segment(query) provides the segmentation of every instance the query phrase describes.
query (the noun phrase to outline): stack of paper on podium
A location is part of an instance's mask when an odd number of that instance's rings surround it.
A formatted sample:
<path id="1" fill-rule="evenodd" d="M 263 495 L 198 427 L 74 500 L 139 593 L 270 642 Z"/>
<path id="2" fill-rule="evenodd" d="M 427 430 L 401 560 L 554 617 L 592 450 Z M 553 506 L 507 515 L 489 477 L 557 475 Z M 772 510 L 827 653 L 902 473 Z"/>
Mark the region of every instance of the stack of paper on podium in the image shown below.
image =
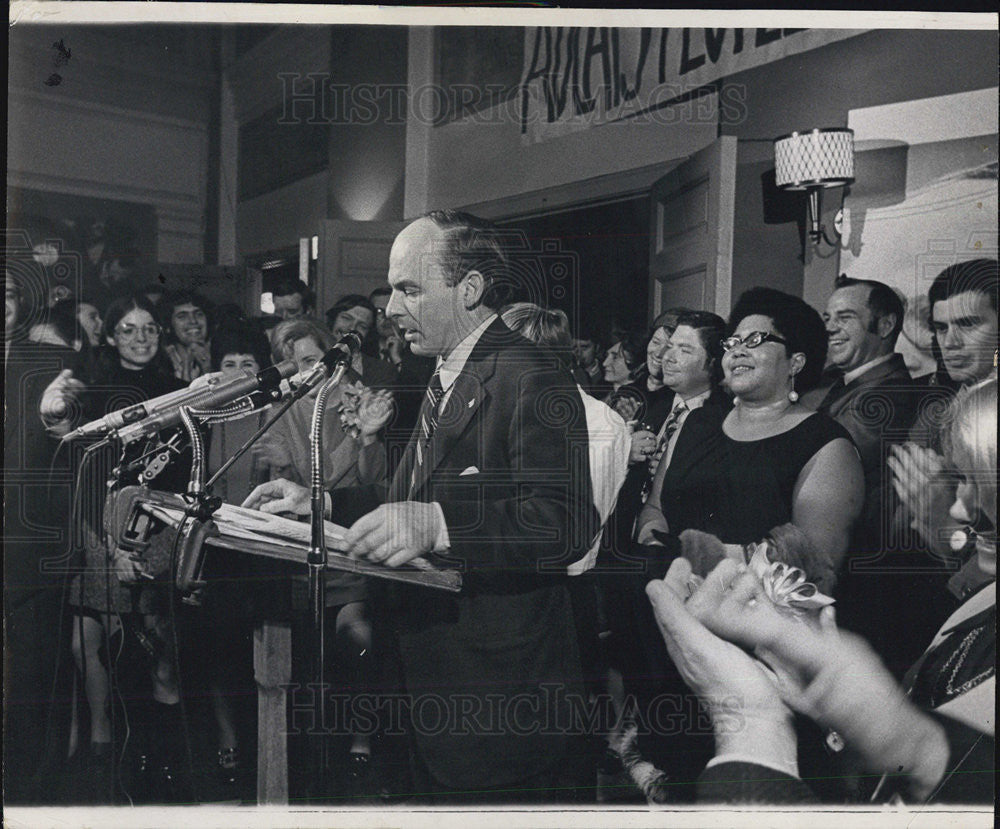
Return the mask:
<path id="1" fill-rule="evenodd" d="M 224 504 L 211 516 L 219 534 L 211 537 L 208 543 L 249 554 L 304 563 L 311 543 L 310 524 L 243 508 Z M 398 568 L 392 568 L 336 552 L 342 545 L 346 528 L 325 520 L 325 537 L 328 553 L 328 569 L 405 582 L 456 592 L 461 589 L 462 575 L 457 570 L 440 568 L 423 558 L 418 558 Z M 143 490 L 137 501 L 138 506 L 145 512 L 172 527 L 180 526 L 187 505 L 179 495 L 152 490 Z"/>

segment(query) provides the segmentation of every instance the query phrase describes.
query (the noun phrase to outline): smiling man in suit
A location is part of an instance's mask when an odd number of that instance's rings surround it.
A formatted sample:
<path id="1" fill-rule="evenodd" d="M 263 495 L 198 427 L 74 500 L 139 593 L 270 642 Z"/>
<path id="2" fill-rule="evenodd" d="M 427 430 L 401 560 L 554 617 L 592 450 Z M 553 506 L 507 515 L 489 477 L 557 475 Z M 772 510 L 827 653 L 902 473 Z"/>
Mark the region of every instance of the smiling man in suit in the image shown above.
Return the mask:
<path id="1" fill-rule="evenodd" d="M 405 691 L 411 706 L 412 754 L 418 790 L 433 794 L 435 802 L 571 802 L 590 797 L 583 729 L 573 725 L 574 701 L 582 699 L 581 670 L 565 576 L 566 565 L 584 555 L 598 528 L 587 463 L 586 422 L 579 394 L 554 355 L 509 330 L 495 312 L 519 292 L 517 264 L 509 263 L 503 232 L 468 214 L 440 210 L 414 221 L 397 236 L 391 251 L 388 278 L 392 293 L 386 310 L 416 354 L 438 358 L 414 432 L 380 506 L 374 491 L 342 490 L 331 493 L 332 516 L 343 524 L 354 520 L 345 540 L 346 552 L 395 568 L 425 554 L 445 552 L 464 568 L 463 590 L 457 595 L 395 584 L 384 612 L 394 628 Z M 258 488 L 245 503 L 269 512 L 309 512 L 308 491 L 279 480 Z"/>
<path id="2" fill-rule="evenodd" d="M 840 577 L 837 593 L 839 622 L 866 637 L 890 667 L 899 674 L 920 655 L 916 644 L 933 635 L 931 607 L 944 600 L 944 573 L 940 564 L 921 550 L 912 550 L 893 528 L 893 517 L 899 505 L 887 469 L 890 446 L 904 443 L 928 388 L 911 380 L 902 356 L 893 350 L 902 327 L 904 308 L 897 294 L 882 282 L 839 277 L 823 315 L 829 339 L 829 361 L 842 373 L 816 407 L 838 421 L 850 432 L 861 457 L 865 478 L 865 506 L 853 533 L 851 551 Z"/>
<path id="3" fill-rule="evenodd" d="M 904 310 L 901 300 L 889 286 L 877 281 L 852 279 L 840 276 L 823 315 L 829 339 L 829 362 L 842 373 L 816 407 L 835 419 L 849 431 L 861 455 L 866 481 L 865 512 L 859 521 L 856 543 L 862 543 L 865 549 L 879 549 L 884 503 L 883 482 L 888 444 L 904 441 L 916 415 L 916 407 L 922 394 L 912 381 L 901 355 L 894 351 L 903 322 Z"/>

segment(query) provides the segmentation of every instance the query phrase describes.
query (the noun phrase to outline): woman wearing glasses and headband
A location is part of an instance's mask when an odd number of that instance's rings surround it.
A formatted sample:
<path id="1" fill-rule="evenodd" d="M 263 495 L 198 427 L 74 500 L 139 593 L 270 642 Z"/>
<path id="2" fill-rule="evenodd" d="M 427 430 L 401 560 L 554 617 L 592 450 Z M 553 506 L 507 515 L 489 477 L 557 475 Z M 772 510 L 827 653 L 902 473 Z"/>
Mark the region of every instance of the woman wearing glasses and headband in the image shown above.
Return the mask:
<path id="1" fill-rule="evenodd" d="M 114 562 L 115 571 L 109 572 L 107 548 L 102 540 L 104 478 L 118 457 L 107 452 L 98 455 L 81 484 L 85 487 L 79 496 L 82 529 L 84 569 L 73 580 L 69 599 L 73 611 L 72 644 L 90 712 L 90 756 L 86 766 L 94 776 L 95 795 L 109 790 L 103 773 L 108 771 L 114 737 L 110 712 L 109 661 L 103 654 L 121 653 L 123 619 L 133 613 L 144 614 L 138 630 L 153 652 L 161 656 L 153 672 L 155 698 L 163 710 L 148 717 L 153 721 L 160 719 L 162 732 L 177 731 L 168 720 L 178 701 L 169 648 L 165 646 L 157 595 L 151 591 L 131 589 L 118 580 L 137 582 L 143 574 L 138 563 L 127 559 Z M 61 373 L 44 393 L 40 412 L 50 431 L 61 436 L 75 427 L 113 411 L 183 387 L 187 384 L 175 378 L 161 351 L 161 329 L 154 318 L 155 308 L 143 295 L 116 299 L 106 310 L 100 352 L 88 377 L 75 377 L 69 369 Z M 154 481 L 157 488 L 181 492 L 188 472 L 175 463 Z"/>

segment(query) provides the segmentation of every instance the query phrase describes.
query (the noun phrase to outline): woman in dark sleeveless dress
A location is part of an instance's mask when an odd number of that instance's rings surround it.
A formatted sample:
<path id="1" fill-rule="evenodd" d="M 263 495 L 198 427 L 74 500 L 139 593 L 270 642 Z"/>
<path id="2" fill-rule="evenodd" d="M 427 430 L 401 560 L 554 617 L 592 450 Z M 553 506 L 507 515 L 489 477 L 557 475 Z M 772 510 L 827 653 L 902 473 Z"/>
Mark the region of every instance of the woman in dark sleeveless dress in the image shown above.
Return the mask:
<path id="1" fill-rule="evenodd" d="M 729 547 L 729 554 L 742 556 L 742 546 L 763 539 L 777 526 L 793 524 L 808 542 L 807 558 L 819 565 L 808 575 L 830 591 L 833 575 L 846 554 L 852 526 L 860 512 L 863 498 L 863 474 L 858 454 L 847 432 L 835 421 L 798 404 L 798 394 L 817 384 L 826 356 L 826 334 L 820 315 L 801 299 L 772 289 L 756 288 L 744 293 L 731 314 L 722 363 L 726 384 L 736 400 L 731 411 L 709 405 L 691 412 L 681 431 L 662 486 L 661 506 L 671 537 L 689 528 L 712 534 Z M 695 780 L 706 751 L 711 751 L 711 736 L 706 740 L 670 737 L 652 740 L 654 757 L 661 769 L 679 779 Z M 658 693 L 679 694 L 676 677 L 664 647 L 658 661 L 664 670 Z M 679 732 L 690 736 L 697 730 L 691 721 Z M 652 705 L 655 695 L 639 704 Z M 648 631 L 655 641 L 657 630 Z"/>
<path id="2" fill-rule="evenodd" d="M 727 544 L 742 545 L 761 540 L 775 527 L 791 522 L 807 537 L 814 552 L 836 571 L 847 551 L 851 528 L 861 508 L 863 495 L 860 460 L 846 430 L 826 415 L 809 410 L 798 403 L 798 394 L 817 383 L 825 358 L 826 336 L 819 315 L 801 299 L 770 289 L 756 288 L 742 295 L 730 319 L 731 336 L 724 341 L 723 367 L 727 386 L 735 397 L 735 407 L 727 413 L 708 407 L 691 412 L 681 433 L 663 487 L 661 505 L 672 535 L 690 528 L 711 533 Z"/>

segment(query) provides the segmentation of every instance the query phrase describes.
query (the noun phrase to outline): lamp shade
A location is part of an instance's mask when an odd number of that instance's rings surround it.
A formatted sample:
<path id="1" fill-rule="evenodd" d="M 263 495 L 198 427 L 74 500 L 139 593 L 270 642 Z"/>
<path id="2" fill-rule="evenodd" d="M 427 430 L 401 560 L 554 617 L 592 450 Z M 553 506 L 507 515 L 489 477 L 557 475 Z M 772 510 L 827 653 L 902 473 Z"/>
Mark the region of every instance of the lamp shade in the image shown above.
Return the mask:
<path id="1" fill-rule="evenodd" d="M 776 139 L 774 144 L 776 184 L 780 188 L 790 190 L 803 190 L 820 187 L 825 188 L 843 186 L 854 181 L 854 131 L 846 128 L 813 129 L 808 132 L 794 132 Z"/>

